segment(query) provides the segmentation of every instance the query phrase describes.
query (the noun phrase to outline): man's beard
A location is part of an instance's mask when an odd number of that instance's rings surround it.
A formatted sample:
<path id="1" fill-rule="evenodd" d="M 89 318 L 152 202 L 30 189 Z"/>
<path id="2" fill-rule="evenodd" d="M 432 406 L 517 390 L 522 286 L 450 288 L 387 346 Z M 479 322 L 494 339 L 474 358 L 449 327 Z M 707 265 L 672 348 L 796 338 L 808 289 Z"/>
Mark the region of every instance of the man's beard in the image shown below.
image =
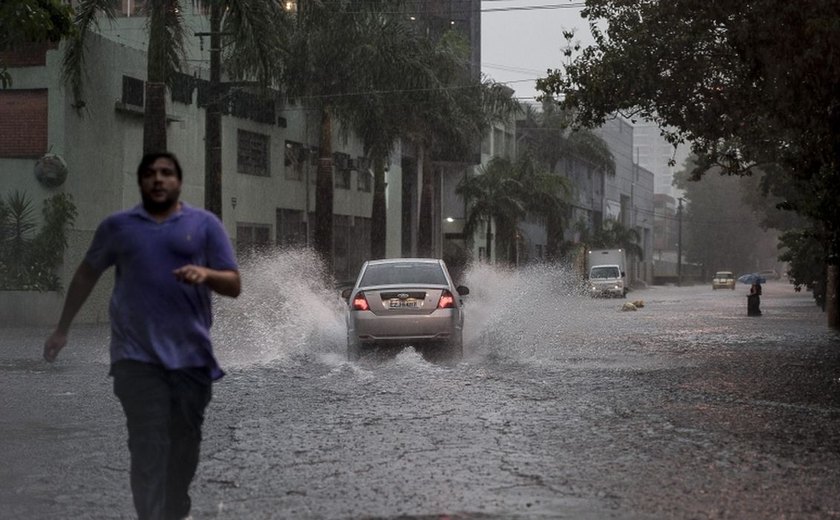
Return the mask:
<path id="1" fill-rule="evenodd" d="M 166 213 L 172 209 L 173 207 L 177 205 L 180 192 L 174 192 L 164 200 L 159 202 L 153 200 L 148 196 L 144 194 L 141 194 L 142 202 L 144 208 L 149 214 L 153 215 Z"/>

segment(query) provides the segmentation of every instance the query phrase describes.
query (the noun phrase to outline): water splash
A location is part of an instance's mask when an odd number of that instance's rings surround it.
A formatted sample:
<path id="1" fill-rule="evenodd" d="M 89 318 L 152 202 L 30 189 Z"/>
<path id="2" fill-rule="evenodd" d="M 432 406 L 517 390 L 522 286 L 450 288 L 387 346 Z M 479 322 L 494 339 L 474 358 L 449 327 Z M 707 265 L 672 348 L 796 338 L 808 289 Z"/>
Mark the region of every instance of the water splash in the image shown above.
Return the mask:
<path id="1" fill-rule="evenodd" d="M 574 269 L 562 264 L 536 264 L 514 269 L 507 269 L 485 264 L 476 264 L 466 274 L 466 284 L 471 291 L 466 300 L 466 318 L 464 335 L 467 353 L 472 357 L 486 356 L 492 359 L 541 357 L 545 350 L 554 347 L 545 341 L 564 329 L 557 323 L 570 323 L 576 319 L 572 315 L 580 309 L 585 289 L 580 276 Z"/>
<path id="2" fill-rule="evenodd" d="M 256 257 L 242 266 L 243 291 L 240 297 L 234 300 L 221 298 L 216 301 L 216 319 L 213 333 L 216 353 L 223 367 L 268 363 L 278 361 L 310 358 L 316 356 L 335 359 L 335 354 L 344 349 L 346 335 L 342 305 L 337 291 L 326 280 L 323 264 L 314 251 L 307 249 L 287 249 Z"/>
<path id="3" fill-rule="evenodd" d="M 465 300 L 465 363 L 474 366 L 487 362 L 551 365 L 560 362 L 586 362 L 591 359 L 616 357 L 645 332 L 646 313 L 620 313 L 622 300 L 592 299 L 587 294 L 582 279 L 573 268 L 562 264 L 537 264 L 510 269 L 476 262 L 465 274 L 464 282 L 471 290 Z M 332 368 L 346 365 L 345 304 L 325 274 L 323 264 L 311 249 L 289 249 L 259 256 L 243 266 L 243 293 L 237 300 L 220 298 L 217 302 L 214 341 L 222 367 L 276 363 L 290 365 L 315 362 Z M 413 350 L 396 358 L 397 365 L 405 368 L 426 366 L 416 361 Z M 364 369 L 387 369 L 389 356 L 385 356 L 380 363 Z"/>

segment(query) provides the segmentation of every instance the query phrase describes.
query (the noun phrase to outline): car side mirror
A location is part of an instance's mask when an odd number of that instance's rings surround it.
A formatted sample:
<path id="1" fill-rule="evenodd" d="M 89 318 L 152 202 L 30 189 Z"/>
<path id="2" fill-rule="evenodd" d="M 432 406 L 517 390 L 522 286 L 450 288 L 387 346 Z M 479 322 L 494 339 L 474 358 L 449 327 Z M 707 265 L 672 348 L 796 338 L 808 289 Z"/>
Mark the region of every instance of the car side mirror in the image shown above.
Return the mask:
<path id="1" fill-rule="evenodd" d="M 469 294 L 469 288 L 465 286 L 461 285 L 456 287 L 456 290 L 460 296 L 464 296 Z"/>
<path id="2" fill-rule="evenodd" d="M 346 288 L 341 291 L 341 296 L 345 301 L 349 301 L 349 298 L 352 292 L 352 288 Z"/>

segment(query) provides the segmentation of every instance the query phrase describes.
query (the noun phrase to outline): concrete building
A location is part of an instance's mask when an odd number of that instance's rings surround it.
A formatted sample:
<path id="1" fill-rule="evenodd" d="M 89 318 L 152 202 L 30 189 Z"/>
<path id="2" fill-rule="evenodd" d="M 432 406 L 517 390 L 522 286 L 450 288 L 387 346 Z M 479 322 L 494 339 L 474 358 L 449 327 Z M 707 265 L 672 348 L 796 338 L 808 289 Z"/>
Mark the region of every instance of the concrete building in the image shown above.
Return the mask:
<path id="1" fill-rule="evenodd" d="M 139 15 L 138 1 L 122 0 L 115 23 L 102 20 L 98 32 L 88 38 L 85 78 L 85 106 L 78 106 L 60 77 L 63 48 L 40 46 L 5 56 L 14 83 L 10 89 L 0 90 L 0 198 L 19 190 L 38 208 L 54 193 L 69 193 L 79 211 L 69 235 L 69 245 L 60 277 L 66 287 L 99 222 L 110 213 L 136 205 L 139 201 L 135 170 L 142 154 L 144 83 L 146 75 L 146 18 Z M 289 103 L 279 95 L 270 100 L 258 97 L 245 88 L 229 87 L 226 91 L 222 122 L 222 219 L 242 259 L 264 248 L 306 245 L 312 242 L 315 201 L 315 177 L 320 126 L 306 107 Z M 187 27 L 186 56 L 188 65 L 167 95 L 168 147 L 178 156 L 185 171 L 182 200 L 199 208 L 204 202 L 204 131 L 210 43 L 192 35 L 209 32 L 208 20 L 199 1 L 185 4 L 183 15 Z M 351 279 L 369 254 L 373 179 L 361 145 L 352 135 L 344 140 L 340 128 L 334 128 L 334 275 L 337 280 Z M 421 167 L 411 146 L 397 146 L 389 161 L 386 176 L 387 225 L 386 257 L 415 255 Z M 466 34 L 471 47 L 470 70 L 476 77 L 480 72 L 480 4 L 478 0 L 427 1 L 418 11 L 430 37 L 454 26 Z M 58 315 L 62 295 L 6 291 L 0 305 L 2 323 L 54 323 Z M 434 256 L 443 256 L 447 230 L 443 228 L 445 215 L 463 218 L 463 202 L 460 215 L 453 188 L 470 164 L 439 163 L 435 168 Z M 109 283 L 103 279 L 77 319 L 82 322 L 106 320 Z M 47 156 L 64 165 L 65 179 L 58 185 L 41 183 L 34 172 Z"/>
<path id="2" fill-rule="evenodd" d="M 682 145 L 676 149 L 662 137 L 660 126 L 648 121 L 642 121 L 634 125 L 634 151 L 637 163 L 654 174 L 654 192 L 658 194 L 665 194 L 675 199 L 683 195 L 681 191 L 675 188 L 672 184 L 674 173 L 682 169 L 689 153 L 688 146 Z M 673 161 L 673 166 L 669 163 Z"/>
<path id="3" fill-rule="evenodd" d="M 616 172 L 615 177 L 606 177 L 603 201 L 603 214 L 605 219 L 618 220 L 626 229 L 635 229 L 640 239 L 639 245 L 644 253 L 642 258 L 628 256 L 628 280 L 629 284 L 652 283 L 652 254 L 654 230 L 653 213 L 654 174 L 636 163 L 634 156 L 635 140 L 635 128 L 623 118 L 613 118 L 595 132 L 602 137 L 612 152 L 615 160 Z"/>

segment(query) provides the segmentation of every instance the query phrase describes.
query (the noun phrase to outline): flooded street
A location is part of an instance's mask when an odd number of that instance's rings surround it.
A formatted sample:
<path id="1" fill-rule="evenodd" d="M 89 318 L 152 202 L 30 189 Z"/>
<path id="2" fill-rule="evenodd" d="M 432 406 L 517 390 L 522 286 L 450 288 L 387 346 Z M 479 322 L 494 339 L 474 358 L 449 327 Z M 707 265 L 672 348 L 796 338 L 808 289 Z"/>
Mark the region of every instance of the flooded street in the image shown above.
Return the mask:
<path id="1" fill-rule="evenodd" d="M 214 346 L 227 376 L 214 386 L 214 399 L 209 408 L 201 461 L 192 489 L 194 518 L 663 518 L 840 518 L 840 340 L 808 293 L 795 293 L 784 281 L 765 284 L 761 318 L 746 317 L 746 287 L 713 291 L 710 284 L 690 287 L 653 287 L 629 293 L 627 301 L 644 300 L 644 307 L 634 312 L 621 312 L 623 301 L 583 297 L 570 275 L 561 269 L 535 268 L 512 273 L 481 266 L 469 272 L 464 361 L 453 366 L 430 363 L 412 349 L 350 363 L 346 361 L 344 324 L 337 295 L 317 283 L 318 273 L 306 257 L 289 254 L 266 260 L 245 273 L 243 297 L 234 302 L 218 302 Z M 0 338 L 0 388 L 3 404 L 0 420 L 0 518 L 132 518 L 133 512 L 128 483 L 128 458 L 123 417 L 108 377 L 107 326 L 77 326 L 67 348 L 53 366 L 39 360 L 46 329 L 4 329 Z"/>

